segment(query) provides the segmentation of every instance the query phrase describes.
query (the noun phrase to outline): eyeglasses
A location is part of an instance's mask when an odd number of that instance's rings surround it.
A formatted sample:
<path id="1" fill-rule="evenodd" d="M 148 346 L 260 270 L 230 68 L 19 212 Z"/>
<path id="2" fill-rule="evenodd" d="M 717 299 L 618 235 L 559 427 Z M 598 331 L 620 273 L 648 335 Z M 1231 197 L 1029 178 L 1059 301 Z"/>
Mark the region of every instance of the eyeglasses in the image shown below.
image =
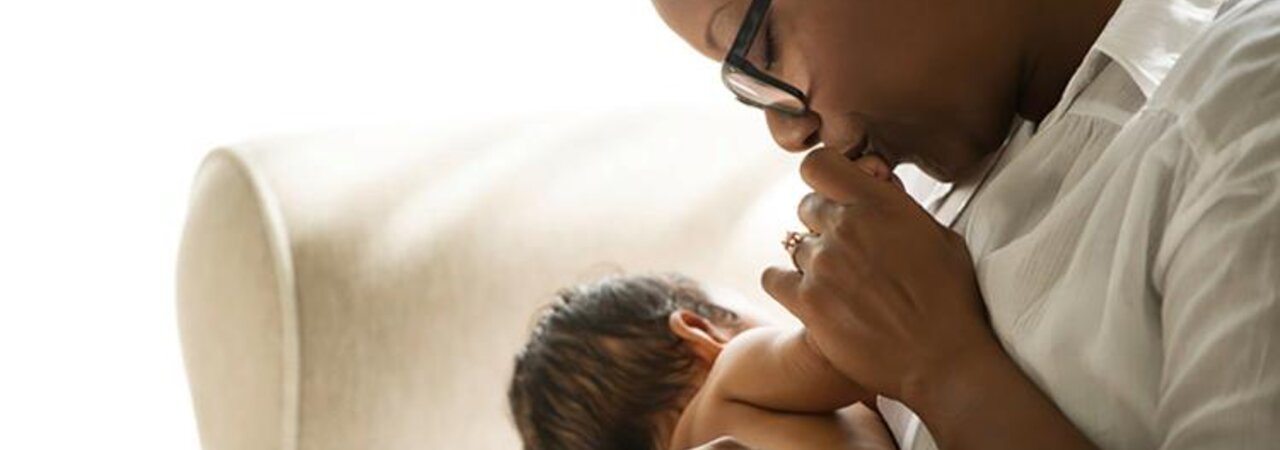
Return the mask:
<path id="1" fill-rule="evenodd" d="M 759 108 L 773 110 L 789 115 L 802 115 L 807 112 L 807 102 L 803 93 L 798 89 L 774 77 L 755 67 L 747 58 L 748 52 L 758 33 L 770 6 L 772 0 L 752 0 L 743 22 L 722 66 L 722 80 L 726 86 L 742 103 Z"/>

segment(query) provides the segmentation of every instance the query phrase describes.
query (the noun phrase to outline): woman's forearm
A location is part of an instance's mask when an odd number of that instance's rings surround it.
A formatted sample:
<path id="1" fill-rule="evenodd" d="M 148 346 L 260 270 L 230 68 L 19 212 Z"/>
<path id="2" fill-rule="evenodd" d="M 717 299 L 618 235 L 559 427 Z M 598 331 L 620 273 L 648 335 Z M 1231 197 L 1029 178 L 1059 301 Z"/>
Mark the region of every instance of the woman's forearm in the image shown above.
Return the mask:
<path id="1" fill-rule="evenodd" d="M 1093 449 L 1097 448 L 1020 369 L 996 344 L 994 349 L 958 359 L 948 370 L 935 371 L 925 379 L 912 380 L 904 391 L 904 402 L 919 414 L 941 449 Z"/>

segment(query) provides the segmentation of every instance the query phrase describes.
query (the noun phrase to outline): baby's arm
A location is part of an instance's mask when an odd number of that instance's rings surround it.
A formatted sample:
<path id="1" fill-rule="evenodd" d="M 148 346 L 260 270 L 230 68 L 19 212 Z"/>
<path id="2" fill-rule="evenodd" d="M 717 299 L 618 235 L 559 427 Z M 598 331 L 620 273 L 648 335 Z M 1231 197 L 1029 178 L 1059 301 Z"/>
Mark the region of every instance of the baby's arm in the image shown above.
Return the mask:
<path id="1" fill-rule="evenodd" d="M 732 340 L 718 358 L 708 381 L 709 393 L 725 400 L 740 402 L 773 411 L 804 413 L 832 412 L 860 401 L 872 406 L 874 397 L 854 382 L 835 370 L 829 363 L 806 339 L 804 329 L 787 329 L 770 327 L 750 330 Z"/>

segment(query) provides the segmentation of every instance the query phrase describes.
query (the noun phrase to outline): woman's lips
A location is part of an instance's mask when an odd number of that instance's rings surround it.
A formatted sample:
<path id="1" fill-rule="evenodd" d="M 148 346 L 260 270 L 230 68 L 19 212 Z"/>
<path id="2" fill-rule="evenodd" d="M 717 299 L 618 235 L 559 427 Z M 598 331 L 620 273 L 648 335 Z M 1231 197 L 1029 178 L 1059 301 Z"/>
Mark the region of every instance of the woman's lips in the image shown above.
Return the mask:
<path id="1" fill-rule="evenodd" d="M 869 138 L 864 136 L 861 140 L 845 149 L 842 153 L 845 157 L 851 160 L 855 160 L 867 154 L 871 147 Z"/>

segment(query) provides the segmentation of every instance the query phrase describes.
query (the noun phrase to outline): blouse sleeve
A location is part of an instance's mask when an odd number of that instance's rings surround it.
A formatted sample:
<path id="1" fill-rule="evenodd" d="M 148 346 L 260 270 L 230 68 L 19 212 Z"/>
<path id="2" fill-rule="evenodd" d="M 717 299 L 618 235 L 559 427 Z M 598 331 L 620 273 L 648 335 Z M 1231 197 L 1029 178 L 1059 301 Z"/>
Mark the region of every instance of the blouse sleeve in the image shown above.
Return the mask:
<path id="1" fill-rule="evenodd" d="M 1164 449 L 1272 448 L 1280 442 L 1280 210 L 1280 121 L 1272 120 L 1201 160 L 1179 204 L 1174 208 L 1160 246 L 1152 282 L 1163 298 L 1160 310 L 1164 355 L 1155 422 Z"/>

